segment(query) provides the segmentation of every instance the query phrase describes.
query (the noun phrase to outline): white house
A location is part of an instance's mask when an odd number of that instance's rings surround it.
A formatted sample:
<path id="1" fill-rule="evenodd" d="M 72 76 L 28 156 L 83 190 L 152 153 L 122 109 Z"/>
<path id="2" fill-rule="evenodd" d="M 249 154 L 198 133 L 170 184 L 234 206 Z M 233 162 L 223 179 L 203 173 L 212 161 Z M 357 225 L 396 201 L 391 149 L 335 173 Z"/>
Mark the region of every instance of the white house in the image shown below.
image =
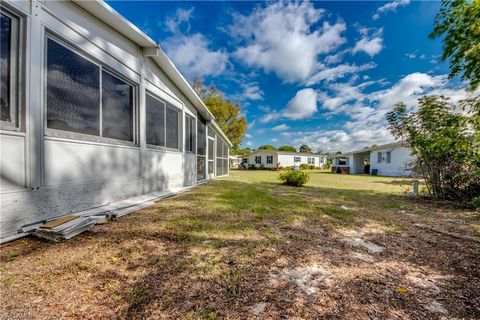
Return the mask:
<path id="1" fill-rule="evenodd" d="M 410 154 L 410 149 L 400 143 L 393 143 L 345 153 L 335 156 L 332 168 L 332 172 L 340 173 L 363 174 L 361 173 L 387 176 L 408 176 L 412 175 L 411 168 L 415 157 Z"/>
<path id="2" fill-rule="evenodd" d="M 0 238 L 11 237 L 24 225 L 150 193 L 193 186 L 202 181 L 229 174 L 228 158 L 231 143 L 216 123 L 213 116 L 156 42 L 142 32 L 102 1 L 19 1 L 1 0 L 1 121 L 0 140 L 1 150 L 0 173 L 1 218 Z"/>
<path id="3" fill-rule="evenodd" d="M 260 149 L 247 155 L 242 157 L 242 163 L 245 168 L 251 166 L 267 168 L 290 167 L 296 165 L 304 164 L 313 165 L 317 167 L 323 167 L 327 162 L 327 155 L 309 153 L 291 152 L 272 150 L 266 150 Z"/>

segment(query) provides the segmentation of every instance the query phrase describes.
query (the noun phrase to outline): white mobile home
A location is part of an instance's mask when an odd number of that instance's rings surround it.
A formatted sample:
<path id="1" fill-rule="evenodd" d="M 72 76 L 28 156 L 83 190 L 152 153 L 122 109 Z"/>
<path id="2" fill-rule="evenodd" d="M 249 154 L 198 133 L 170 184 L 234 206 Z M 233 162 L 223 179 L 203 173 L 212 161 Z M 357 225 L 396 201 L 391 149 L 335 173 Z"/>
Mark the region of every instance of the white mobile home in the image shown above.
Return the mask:
<path id="1" fill-rule="evenodd" d="M 212 115 L 166 55 L 155 42 L 102 1 L 1 1 L 1 129 L 0 134 L 1 154 L 0 173 L 1 217 L 0 238 L 12 236 L 24 225 L 154 192 L 192 186 L 201 181 L 228 174 L 228 159 L 231 143 L 219 127 Z"/>
<path id="2" fill-rule="evenodd" d="M 412 175 L 411 168 L 415 157 L 410 154 L 410 149 L 400 143 L 389 144 L 378 146 L 336 155 L 334 161 L 332 168 L 332 172 L 336 173 L 365 174 L 370 174 L 386 176 L 408 176 Z"/>
<path id="3" fill-rule="evenodd" d="M 272 150 L 264 150 L 260 149 L 247 155 L 242 157 L 242 163 L 244 167 L 254 166 L 258 168 L 270 168 L 270 169 L 282 167 L 289 167 L 302 164 L 312 165 L 316 167 L 323 167 L 327 162 L 327 155 L 309 153 L 291 152 Z"/>

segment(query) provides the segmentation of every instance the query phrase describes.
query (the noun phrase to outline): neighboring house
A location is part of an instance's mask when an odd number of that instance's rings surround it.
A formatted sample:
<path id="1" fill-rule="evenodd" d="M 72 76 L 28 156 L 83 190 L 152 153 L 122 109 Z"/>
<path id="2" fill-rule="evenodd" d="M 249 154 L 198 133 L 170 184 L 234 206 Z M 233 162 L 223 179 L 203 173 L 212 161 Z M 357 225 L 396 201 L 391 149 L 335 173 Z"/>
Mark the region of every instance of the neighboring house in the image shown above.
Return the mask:
<path id="1" fill-rule="evenodd" d="M 335 156 L 332 168 L 332 172 L 340 173 L 363 174 L 361 173 L 387 176 L 412 176 L 411 167 L 415 157 L 410 154 L 410 149 L 404 146 L 400 143 L 392 143 L 361 150 L 349 152 Z"/>
<path id="2" fill-rule="evenodd" d="M 231 155 L 230 154 L 229 159 L 230 168 L 233 168 L 238 169 L 241 162 L 241 156 L 235 155 Z"/>
<path id="3" fill-rule="evenodd" d="M 317 167 L 322 167 L 327 164 L 327 155 L 308 153 L 290 152 L 274 150 L 264 150 L 260 149 L 247 155 L 242 157 L 242 163 L 245 168 L 251 166 L 269 168 L 288 167 L 303 164 L 313 165 Z"/>
<path id="4" fill-rule="evenodd" d="M 0 134 L 1 156 L 1 214 L 0 239 L 12 236 L 24 225 L 142 195 L 193 186 L 199 182 L 229 173 L 228 156 L 232 145 L 215 121 L 213 116 L 156 42 L 142 32 L 102 1 L 19 1 L 1 0 L 1 130 Z"/>

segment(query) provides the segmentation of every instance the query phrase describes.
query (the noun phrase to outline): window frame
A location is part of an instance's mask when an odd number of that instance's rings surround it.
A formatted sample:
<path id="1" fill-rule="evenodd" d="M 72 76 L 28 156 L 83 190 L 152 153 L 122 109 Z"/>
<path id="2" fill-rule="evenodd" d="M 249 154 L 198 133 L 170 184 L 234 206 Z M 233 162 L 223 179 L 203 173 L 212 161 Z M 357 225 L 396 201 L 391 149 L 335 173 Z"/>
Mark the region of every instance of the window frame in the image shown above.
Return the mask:
<path id="1" fill-rule="evenodd" d="M 316 164 L 315 157 L 308 157 L 307 159 L 307 163 L 310 165 L 314 165 Z"/>
<path id="2" fill-rule="evenodd" d="M 292 162 L 296 163 L 299 162 L 297 163 L 301 163 L 301 156 L 294 156 L 294 161 Z M 297 160 L 298 158 L 298 162 Z"/>
<path id="3" fill-rule="evenodd" d="M 10 115 L 13 121 L 8 121 L 0 120 L 0 130 L 17 131 L 21 131 L 22 127 L 21 118 L 22 120 L 21 103 L 21 82 L 23 70 L 21 63 L 23 60 L 23 52 L 24 48 L 22 44 L 24 37 L 24 18 L 13 11 L 7 8 L 2 3 L 1 7 L 1 13 L 11 19 L 10 52 L 11 61 L 10 62 L 11 66 L 9 78 L 9 93 Z"/>
<path id="4" fill-rule="evenodd" d="M 273 164 L 273 157 L 275 156 L 271 155 L 267 155 L 266 158 L 266 164 Z"/>
<path id="5" fill-rule="evenodd" d="M 262 160 L 262 156 L 260 155 L 256 156 L 255 157 L 255 164 L 260 164 L 263 162 L 261 162 Z M 258 157 L 258 162 L 257 160 Z"/>
<path id="6" fill-rule="evenodd" d="M 57 35 L 47 29 L 44 39 L 44 49 L 43 82 L 43 99 L 44 135 L 48 137 L 54 137 L 81 141 L 102 143 L 116 145 L 139 147 L 139 105 L 138 101 L 139 95 L 139 84 L 114 70 L 105 64 L 92 57 L 77 46 L 69 42 L 62 37 Z M 56 129 L 48 127 L 47 109 L 48 109 L 47 95 L 48 85 L 48 41 L 49 39 L 71 51 L 99 68 L 99 89 L 100 93 L 99 98 L 100 103 L 99 108 L 99 135 L 93 135 Z M 103 137 L 103 71 L 104 71 L 133 87 L 132 98 L 133 109 L 132 116 L 133 141 L 129 141 L 118 139 Z"/>
<path id="7" fill-rule="evenodd" d="M 146 142 L 146 149 L 152 149 L 162 150 L 175 151 L 180 152 L 182 146 L 181 142 L 182 137 L 181 130 L 181 120 L 182 122 L 181 116 L 182 110 L 176 107 L 172 104 L 167 102 L 167 101 L 151 91 L 146 89 L 145 92 L 145 115 L 147 115 L 146 95 L 150 95 L 150 96 L 163 104 L 164 108 L 163 107 L 164 127 L 163 133 L 164 135 L 164 145 L 158 145 L 150 144 Z M 167 130 L 166 115 L 167 107 L 173 109 L 179 114 L 177 130 L 178 134 L 178 148 L 172 148 L 165 146 L 167 145 L 166 130 Z M 145 140 L 147 135 L 146 121 L 145 124 Z"/>
<path id="8" fill-rule="evenodd" d="M 185 147 L 185 153 L 193 154 L 197 154 L 197 118 L 185 112 L 185 135 L 184 139 Z M 191 150 L 187 150 L 186 148 L 187 144 L 187 121 L 191 122 L 190 123 L 190 127 L 191 143 Z"/>

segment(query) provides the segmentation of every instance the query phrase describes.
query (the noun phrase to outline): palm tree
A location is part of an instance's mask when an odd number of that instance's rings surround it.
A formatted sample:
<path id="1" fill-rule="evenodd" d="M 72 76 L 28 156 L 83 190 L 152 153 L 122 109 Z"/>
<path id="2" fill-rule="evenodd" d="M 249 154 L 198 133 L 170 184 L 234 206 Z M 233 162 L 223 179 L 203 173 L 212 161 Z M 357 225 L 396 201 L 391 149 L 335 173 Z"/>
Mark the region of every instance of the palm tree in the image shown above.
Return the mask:
<path id="1" fill-rule="evenodd" d="M 306 144 L 302 144 L 299 149 L 300 152 L 306 153 L 310 153 L 312 152 L 311 148 L 307 145 Z"/>

